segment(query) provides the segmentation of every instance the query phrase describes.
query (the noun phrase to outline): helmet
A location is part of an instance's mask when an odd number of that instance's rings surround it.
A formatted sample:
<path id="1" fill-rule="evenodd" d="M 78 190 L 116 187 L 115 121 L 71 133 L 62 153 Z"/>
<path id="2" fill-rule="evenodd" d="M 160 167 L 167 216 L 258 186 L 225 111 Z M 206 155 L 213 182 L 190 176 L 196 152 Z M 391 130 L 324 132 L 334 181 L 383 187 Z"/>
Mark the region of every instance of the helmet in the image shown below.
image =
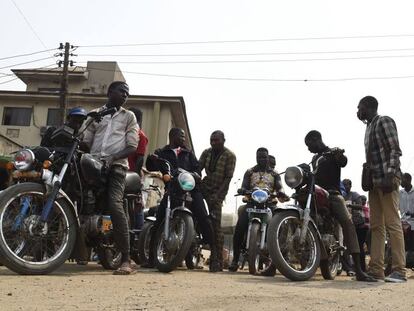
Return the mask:
<path id="1" fill-rule="evenodd" d="M 67 114 L 67 116 L 82 116 L 86 118 L 88 113 L 87 110 L 81 107 L 76 107 L 71 109 L 70 109 Z"/>

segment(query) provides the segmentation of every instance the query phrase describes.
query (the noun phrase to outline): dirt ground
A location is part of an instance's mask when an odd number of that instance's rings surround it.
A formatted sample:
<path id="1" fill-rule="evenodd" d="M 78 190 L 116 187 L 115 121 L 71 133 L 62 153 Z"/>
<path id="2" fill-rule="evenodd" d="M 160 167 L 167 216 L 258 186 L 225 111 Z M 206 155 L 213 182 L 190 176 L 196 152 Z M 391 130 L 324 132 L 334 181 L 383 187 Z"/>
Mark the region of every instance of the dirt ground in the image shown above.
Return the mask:
<path id="1" fill-rule="evenodd" d="M 319 274 L 310 281 L 298 283 L 289 281 L 279 274 L 274 279 L 249 275 L 247 271 L 234 273 L 224 272 L 215 274 L 207 272 L 207 269 L 190 271 L 183 268 L 168 274 L 164 274 L 152 269 L 140 269 L 137 274 L 129 276 L 115 276 L 94 263 L 83 267 L 69 262 L 52 275 L 42 276 L 20 276 L 0 266 L 0 310 L 115 310 L 119 311 L 128 310 L 142 311 L 163 310 L 316 310 L 414 310 L 414 272 L 409 277 L 409 281 L 404 284 L 374 283 L 364 283 L 352 281 L 350 277 L 340 276 L 333 281 L 324 281 Z"/>

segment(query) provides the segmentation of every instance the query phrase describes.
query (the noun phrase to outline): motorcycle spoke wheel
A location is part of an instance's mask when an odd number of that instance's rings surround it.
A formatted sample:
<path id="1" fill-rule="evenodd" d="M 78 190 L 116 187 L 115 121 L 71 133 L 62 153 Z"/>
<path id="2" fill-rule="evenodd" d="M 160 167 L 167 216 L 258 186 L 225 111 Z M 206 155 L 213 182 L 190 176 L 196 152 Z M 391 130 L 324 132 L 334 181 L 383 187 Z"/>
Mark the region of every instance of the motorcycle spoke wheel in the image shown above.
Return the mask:
<path id="1" fill-rule="evenodd" d="M 287 266 L 296 273 L 307 273 L 314 268 L 317 260 L 317 247 L 316 238 L 309 227 L 302 246 L 299 241 L 300 239 L 301 222 L 295 217 L 291 216 L 292 217 L 286 217 L 280 224 L 276 232 L 276 237 L 280 250 L 282 259 Z"/>
<path id="2" fill-rule="evenodd" d="M 52 262 L 59 257 L 67 245 L 68 241 L 70 223 L 61 205 L 56 200 L 53 206 L 48 220 L 46 224 L 38 226 L 40 219 L 41 211 L 45 203 L 45 198 L 42 192 L 26 192 L 15 196 L 5 204 L 0 217 L 0 237 L 8 251 L 19 261 L 26 264 L 32 264 L 43 265 Z M 29 200 L 29 204 L 27 212 L 25 216 L 20 215 L 23 200 Z"/>
<path id="3" fill-rule="evenodd" d="M 170 222 L 169 236 L 168 241 L 165 237 L 164 232 L 163 232 L 160 240 L 157 246 L 157 257 L 158 261 L 162 264 L 167 264 L 173 260 L 176 256 L 180 249 L 183 243 L 184 235 L 186 231 L 185 223 L 183 219 L 179 217 L 174 217 Z"/>

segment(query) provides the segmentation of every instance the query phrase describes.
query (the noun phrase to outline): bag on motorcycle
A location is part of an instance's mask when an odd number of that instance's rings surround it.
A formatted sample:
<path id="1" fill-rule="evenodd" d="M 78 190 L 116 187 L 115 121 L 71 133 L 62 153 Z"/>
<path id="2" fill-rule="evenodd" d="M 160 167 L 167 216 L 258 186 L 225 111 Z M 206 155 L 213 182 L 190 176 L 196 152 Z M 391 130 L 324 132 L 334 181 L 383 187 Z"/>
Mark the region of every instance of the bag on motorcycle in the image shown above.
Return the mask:
<path id="1" fill-rule="evenodd" d="M 371 169 L 368 163 L 364 163 L 363 166 L 361 181 L 362 189 L 367 192 L 373 190 L 373 186 L 372 173 Z"/>

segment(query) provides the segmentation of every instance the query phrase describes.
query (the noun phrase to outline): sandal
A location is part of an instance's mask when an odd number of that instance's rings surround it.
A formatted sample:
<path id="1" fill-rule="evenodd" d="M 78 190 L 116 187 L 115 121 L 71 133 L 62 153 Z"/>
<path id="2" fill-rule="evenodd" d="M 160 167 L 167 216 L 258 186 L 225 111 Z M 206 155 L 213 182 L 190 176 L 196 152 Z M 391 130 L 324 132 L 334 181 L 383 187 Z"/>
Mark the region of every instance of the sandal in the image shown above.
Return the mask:
<path id="1" fill-rule="evenodd" d="M 130 262 L 124 262 L 126 263 L 122 263 L 120 267 L 112 273 L 115 275 L 131 275 L 137 273 L 137 270 L 132 266 Z"/>

